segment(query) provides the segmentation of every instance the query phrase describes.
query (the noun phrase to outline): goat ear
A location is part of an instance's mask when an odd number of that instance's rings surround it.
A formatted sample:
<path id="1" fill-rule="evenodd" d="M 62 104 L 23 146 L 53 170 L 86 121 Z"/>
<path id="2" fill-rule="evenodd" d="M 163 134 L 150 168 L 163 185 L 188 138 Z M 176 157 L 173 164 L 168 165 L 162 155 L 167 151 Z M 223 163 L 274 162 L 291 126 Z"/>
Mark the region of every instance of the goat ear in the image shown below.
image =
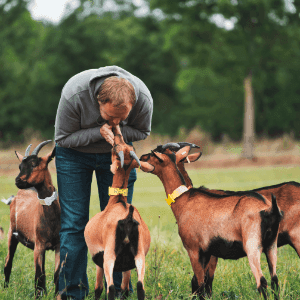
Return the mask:
<path id="1" fill-rule="evenodd" d="M 161 152 L 151 151 L 157 158 L 161 160 L 162 163 L 164 159 L 162 158 L 164 157 L 163 154 L 159 153 Z"/>
<path id="2" fill-rule="evenodd" d="M 176 164 L 181 161 L 187 157 L 190 151 L 191 147 L 191 146 L 188 145 L 188 146 L 183 147 L 183 148 L 176 152 Z"/>
<path id="3" fill-rule="evenodd" d="M 15 153 L 19 161 L 22 162 L 23 158 L 23 157 L 20 153 L 19 154 L 16 150 Z"/>
<path id="4" fill-rule="evenodd" d="M 151 172 L 153 171 L 155 167 L 150 164 L 147 162 L 140 161 L 142 167 L 141 170 L 145 172 Z"/>
<path id="5" fill-rule="evenodd" d="M 183 162 L 186 163 L 190 162 L 194 162 L 198 160 L 202 155 L 202 152 L 197 153 L 191 154 L 186 157 Z"/>
<path id="6" fill-rule="evenodd" d="M 55 156 L 56 150 L 56 149 L 55 147 L 52 151 L 42 158 L 45 160 L 47 164 L 50 163 Z"/>

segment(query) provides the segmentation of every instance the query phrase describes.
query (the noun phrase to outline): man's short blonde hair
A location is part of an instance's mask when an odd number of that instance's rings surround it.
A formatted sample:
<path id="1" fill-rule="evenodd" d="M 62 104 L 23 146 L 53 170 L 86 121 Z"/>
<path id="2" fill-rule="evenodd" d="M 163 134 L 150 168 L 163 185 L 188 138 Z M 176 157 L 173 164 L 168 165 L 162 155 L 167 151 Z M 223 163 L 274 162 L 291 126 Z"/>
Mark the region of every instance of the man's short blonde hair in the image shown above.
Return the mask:
<path id="1" fill-rule="evenodd" d="M 114 76 L 111 76 L 104 80 L 99 90 L 99 93 L 97 97 L 99 104 L 111 103 L 115 107 L 121 108 L 129 102 L 133 106 L 136 100 L 135 91 L 131 83 L 126 79 Z"/>

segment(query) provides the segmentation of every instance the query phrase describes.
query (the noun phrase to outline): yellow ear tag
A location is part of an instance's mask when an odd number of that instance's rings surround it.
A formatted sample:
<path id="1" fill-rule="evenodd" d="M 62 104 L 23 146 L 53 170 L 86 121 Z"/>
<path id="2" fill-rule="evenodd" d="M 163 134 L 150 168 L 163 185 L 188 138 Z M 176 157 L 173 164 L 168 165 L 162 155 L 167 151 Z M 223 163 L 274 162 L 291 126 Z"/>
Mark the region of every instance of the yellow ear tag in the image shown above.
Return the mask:
<path id="1" fill-rule="evenodd" d="M 188 162 L 189 164 L 190 162 L 190 161 L 188 157 L 188 155 L 186 158 Z"/>
<path id="2" fill-rule="evenodd" d="M 168 198 L 166 199 L 165 199 L 168 205 L 171 206 L 172 203 L 175 203 L 175 201 L 170 194 L 168 194 Z"/>

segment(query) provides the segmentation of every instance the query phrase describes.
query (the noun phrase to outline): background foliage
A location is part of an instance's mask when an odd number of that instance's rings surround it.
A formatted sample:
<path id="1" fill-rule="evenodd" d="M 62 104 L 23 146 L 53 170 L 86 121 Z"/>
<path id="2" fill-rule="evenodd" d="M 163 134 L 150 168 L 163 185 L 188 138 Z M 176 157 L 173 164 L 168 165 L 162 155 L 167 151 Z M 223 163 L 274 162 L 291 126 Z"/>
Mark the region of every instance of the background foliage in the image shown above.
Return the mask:
<path id="1" fill-rule="evenodd" d="M 138 8 L 132 0 L 115 0 L 118 10 L 114 12 L 104 12 L 91 1 L 83 0 L 75 11 L 69 11 L 59 24 L 35 21 L 31 17 L 27 7 L 30 0 L 1 0 L 0 5 L 0 106 L 0 139 L 5 142 L 23 141 L 25 129 L 40 130 L 44 138 L 53 138 L 56 111 L 63 86 L 70 77 L 83 70 L 109 65 L 118 65 L 142 79 L 150 89 L 154 99 L 153 132 L 171 135 L 176 135 L 181 127 L 190 129 L 198 125 L 216 140 L 225 134 L 235 140 L 241 140 L 243 127 L 244 94 L 243 79 L 252 71 L 256 118 L 256 131 L 258 135 L 271 137 L 291 133 L 300 138 L 299 102 L 300 36 L 299 3 L 281 0 L 145 0 L 145 5 L 150 6 L 150 13 L 140 17 L 136 12 Z M 226 29 L 216 25 L 216 17 L 231 20 L 232 28 Z"/>

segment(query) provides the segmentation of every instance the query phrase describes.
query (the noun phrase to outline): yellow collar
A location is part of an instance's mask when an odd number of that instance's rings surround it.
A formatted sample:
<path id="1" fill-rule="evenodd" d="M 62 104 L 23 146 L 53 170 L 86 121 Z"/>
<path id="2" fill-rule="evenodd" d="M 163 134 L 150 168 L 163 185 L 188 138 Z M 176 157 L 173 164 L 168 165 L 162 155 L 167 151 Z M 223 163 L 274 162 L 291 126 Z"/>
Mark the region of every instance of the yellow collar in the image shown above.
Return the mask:
<path id="1" fill-rule="evenodd" d="M 115 188 L 111 187 L 109 187 L 109 191 L 108 192 L 109 196 L 112 195 L 117 195 L 122 194 L 120 195 L 127 196 L 128 194 L 128 188 L 124 189 Z"/>
<path id="2" fill-rule="evenodd" d="M 171 204 L 175 202 L 175 199 L 185 192 L 189 190 L 186 186 L 183 185 L 181 186 L 174 190 L 175 191 L 171 194 L 168 194 L 168 198 L 166 199 L 165 199 L 169 206 L 171 206 Z"/>

